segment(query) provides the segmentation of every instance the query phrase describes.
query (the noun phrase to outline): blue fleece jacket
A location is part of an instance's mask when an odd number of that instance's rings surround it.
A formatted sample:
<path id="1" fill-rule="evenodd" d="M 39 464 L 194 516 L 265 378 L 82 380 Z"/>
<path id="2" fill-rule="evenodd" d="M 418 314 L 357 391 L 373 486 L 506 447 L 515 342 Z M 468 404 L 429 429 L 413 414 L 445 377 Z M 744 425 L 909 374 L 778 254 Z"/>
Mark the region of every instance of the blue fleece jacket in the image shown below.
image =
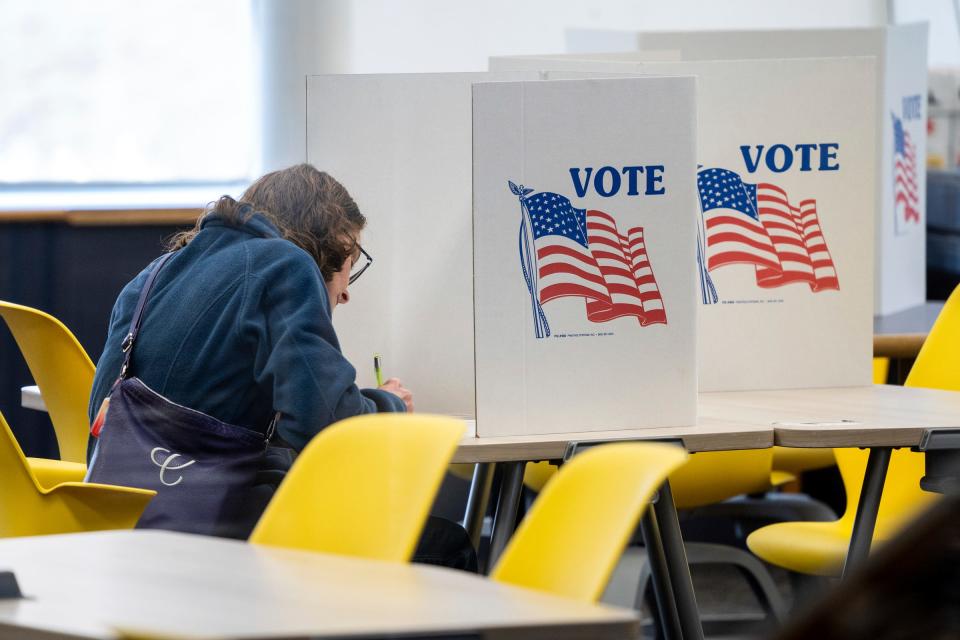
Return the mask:
<path id="1" fill-rule="evenodd" d="M 133 354 L 131 373 L 157 392 L 171 400 L 224 421 L 264 432 L 276 411 L 282 414 L 277 426 L 279 436 L 298 450 L 327 425 L 350 416 L 378 411 L 404 411 L 404 403 L 395 395 L 375 389 L 359 390 L 355 383 L 355 370 L 342 354 L 332 323 L 328 294 L 319 268 L 309 254 L 280 236 L 276 228 L 258 213 L 241 226 L 230 226 L 217 216 L 208 215 L 194 239 L 172 257 L 162 269 L 151 292 Z M 150 266 L 125 286 L 114 305 L 105 347 L 98 364 L 89 407 L 91 421 L 118 375 L 122 361 L 121 342 L 127 333 L 136 303 L 149 271 Z"/>

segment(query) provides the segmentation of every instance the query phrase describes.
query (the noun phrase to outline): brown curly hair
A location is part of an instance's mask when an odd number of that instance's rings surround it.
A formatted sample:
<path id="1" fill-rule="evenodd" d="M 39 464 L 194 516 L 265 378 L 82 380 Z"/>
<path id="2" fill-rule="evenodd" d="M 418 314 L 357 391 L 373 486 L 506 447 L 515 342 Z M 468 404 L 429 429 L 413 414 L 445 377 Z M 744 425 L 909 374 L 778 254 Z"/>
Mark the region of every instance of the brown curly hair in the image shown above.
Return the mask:
<path id="1" fill-rule="evenodd" d="M 256 212 L 262 214 L 275 225 L 283 237 L 306 251 L 314 258 L 325 280 L 330 281 L 334 273 L 340 270 L 346 260 L 359 249 L 354 237 L 365 227 L 366 220 L 348 191 L 334 178 L 309 164 L 304 163 L 266 174 L 254 182 L 242 195 L 240 201 L 226 195 L 209 204 L 193 229 L 176 234 L 167 245 L 170 250 L 180 249 L 189 243 L 200 230 L 203 219 L 208 215 L 218 215 L 229 224 L 242 224 Z"/>

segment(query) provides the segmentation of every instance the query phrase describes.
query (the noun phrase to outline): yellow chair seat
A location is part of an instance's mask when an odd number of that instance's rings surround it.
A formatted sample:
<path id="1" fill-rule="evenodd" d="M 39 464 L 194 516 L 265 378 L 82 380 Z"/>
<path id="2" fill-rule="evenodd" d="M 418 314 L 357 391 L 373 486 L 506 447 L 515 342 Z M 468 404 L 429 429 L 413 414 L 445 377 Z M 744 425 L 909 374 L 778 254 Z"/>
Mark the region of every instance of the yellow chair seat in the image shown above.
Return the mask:
<path id="1" fill-rule="evenodd" d="M 753 553 L 770 563 L 800 573 L 832 576 L 839 575 L 849 544 L 851 531 L 839 521 L 831 522 L 788 522 L 769 525 L 752 533 L 747 540 L 748 547 Z"/>
<path id="2" fill-rule="evenodd" d="M 803 573 L 834 575 L 841 569 L 848 549 L 869 454 L 864 450 L 838 448 L 833 451 L 846 492 L 847 504 L 845 512 L 838 521 L 830 522 L 797 522 L 773 524 L 754 531 L 747 537 L 747 544 L 751 551 L 767 562 Z M 892 453 L 882 492 L 873 540 L 887 540 L 936 499 L 937 495 L 922 491 L 919 484 L 925 472 L 924 454 L 900 448 Z M 925 341 L 905 382 L 905 386 L 960 391 L 960 369 L 956 366 L 960 353 L 960 288 L 957 287 L 949 298 Z M 773 467 L 785 469 L 793 450 L 777 447 Z M 882 382 L 888 362 L 874 359 L 875 381 Z"/>
<path id="3" fill-rule="evenodd" d="M 836 464 L 834 453 L 831 448 L 799 448 L 777 446 L 773 448 L 773 459 L 772 466 L 775 471 L 781 471 L 796 475 L 806 471 L 829 467 Z"/>
<path id="4" fill-rule="evenodd" d="M 87 468 L 85 464 L 54 459 L 26 457 L 30 470 L 42 488 L 49 489 L 66 482 L 83 482 Z"/>
<path id="5" fill-rule="evenodd" d="M 786 484 L 797 481 L 797 476 L 794 474 L 787 471 L 776 470 L 772 470 L 770 474 L 770 484 L 774 487 L 780 487 Z"/>
<path id="6" fill-rule="evenodd" d="M 129 529 L 134 527 L 155 492 L 143 489 L 81 482 L 84 464 L 34 458 L 31 463 L 23 454 L 9 426 L 0 413 L 0 537 L 56 534 L 113 529 Z M 44 481 L 38 479 L 35 469 L 39 469 Z"/>
<path id="7" fill-rule="evenodd" d="M 841 473 L 847 497 L 846 510 L 839 520 L 828 522 L 792 522 L 772 524 L 756 530 L 747 537 L 747 545 L 752 552 L 768 563 L 802 573 L 822 575 L 838 575 L 844 562 L 852 533 L 868 452 L 856 449 L 835 449 L 834 453 Z M 919 490 L 919 482 L 924 473 L 924 455 L 906 450 L 895 450 L 892 455 L 873 539 L 879 541 L 890 539 L 936 496 Z"/>

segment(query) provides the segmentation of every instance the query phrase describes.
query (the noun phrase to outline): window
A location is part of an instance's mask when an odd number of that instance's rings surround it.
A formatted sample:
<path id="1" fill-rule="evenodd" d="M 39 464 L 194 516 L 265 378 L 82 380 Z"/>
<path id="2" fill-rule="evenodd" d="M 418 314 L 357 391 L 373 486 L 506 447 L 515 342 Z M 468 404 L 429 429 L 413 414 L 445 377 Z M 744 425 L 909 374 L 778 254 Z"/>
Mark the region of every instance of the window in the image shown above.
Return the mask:
<path id="1" fill-rule="evenodd" d="M 254 51 L 249 0 L 163 0 L 91 0 L 77 3 L 70 0 L 0 0 L 0 157 L 0 183 L 20 185 L 54 183 L 141 184 L 236 181 L 249 178 L 254 169 L 256 148 Z"/>

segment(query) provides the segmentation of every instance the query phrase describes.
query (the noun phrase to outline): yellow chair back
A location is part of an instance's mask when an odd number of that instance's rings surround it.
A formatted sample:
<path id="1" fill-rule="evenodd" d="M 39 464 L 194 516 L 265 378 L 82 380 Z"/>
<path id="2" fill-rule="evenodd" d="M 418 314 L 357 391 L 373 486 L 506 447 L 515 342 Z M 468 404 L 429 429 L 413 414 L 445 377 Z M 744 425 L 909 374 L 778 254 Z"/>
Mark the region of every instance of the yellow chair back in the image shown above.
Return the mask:
<path id="1" fill-rule="evenodd" d="M 53 486 L 42 486 L 33 473 L 4 417 L 0 413 L 0 537 L 52 534 L 111 529 L 128 529 L 134 526 L 155 492 L 147 490 L 78 482 L 62 482 Z"/>
<path id="2" fill-rule="evenodd" d="M 949 297 L 925 340 L 903 386 L 930 388 L 960 391 L 960 315 L 960 287 L 957 287 Z"/>
<path id="3" fill-rule="evenodd" d="M 644 509 L 659 485 L 688 458 L 685 450 L 672 445 L 653 443 L 619 443 L 599 446 L 576 456 L 549 481 L 522 522 L 491 573 L 494 580 L 591 602 L 598 600 Z"/>
<path id="4" fill-rule="evenodd" d="M 768 449 L 699 452 L 690 456 L 684 465 L 673 471 L 669 476 L 672 492 L 677 508 L 689 509 L 719 502 L 738 495 L 764 492 L 771 488 L 772 449 Z M 527 463 L 523 482 L 533 490 L 540 492 L 557 471 L 557 467 L 547 462 Z"/>
<path id="5" fill-rule="evenodd" d="M 835 466 L 836 460 L 832 448 L 799 448 L 774 446 L 772 464 L 774 473 L 786 473 L 795 477 L 806 471 Z"/>
<path id="6" fill-rule="evenodd" d="M 888 376 L 890 363 L 890 359 L 887 357 L 874 357 L 872 362 L 873 364 L 873 374 L 872 378 L 874 384 L 882 384 L 886 383 Z"/>
<path id="7" fill-rule="evenodd" d="M 773 449 L 765 449 L 699 452 L 691 455 L 686 464 L 671 473 L 669 478 L 674 499 L 678 509 L 690 509 L 717 503 L 741 494 L 763 493 L 771 488 L 771 473 Z"/>
<path id="8" fill-rule="evenodd" d="M 904 386 L 960 391 L 960 337 L 960 286 L 951 295 L 938 316 L 907 377 Z M 874 537 L 876 539 L 887 539 L 936 499 L 936 495 L 920 490 L 919 482 L 925 473 L 924 454 L 902 449 L 893 451 L 884 487 Z M 867 451 L 855 449 L 836 449 L 835 453 L 847 495 L 847 507 L 840 521 L 845 530 L 852 531 L 868 456 Z"/>
<path id="9" fill-rule="evenodd" d="M 344 420 L 328 427 L 307 445 L 278 489 L 250 537 L 252 543 L 402 562 L 408 561 L 412 555 L 446 469 L 465 431 L 465 423 L 454 418 L 416 414 L 370 414 Z"/>
<path id="10" fill-rule="evenodd" d="M 863 449 L 833 449 L 845 489 L 847 506 L 839 520 L 832 522 L 794 522 L 773 524 L 754 531 L 747 539 L 748 548 L 766 561 L 801 572 L 830 575 L 838 572 L 843 563 L 852 532 L 869 453 Z M 884 485 L 873 540 L 888 540 L 938 496 L 920 490 L 919 482 L 925 471 L 924 455 L 901 449 L 893 451 Z M 904 385 L 960 391 L 960 371 L 955 364 L 960 353 L 960 292 L 959 287 L 950 297 L 927 338 Z"/>
<path id="11" fill-rule="evenodd" d="M 62 460 L 85 464 L 89 429 L 87 410 L 95 371 L 94 364 L 69 329 L 53 316 L 32 308 L 0 301 L 0 314 L 16 340 L 35 382 L 39 387 L 55 430 Z"/>
<path id="12" fill-rule="evenodd" d="M 873 539 L 883 540 L 890 538 L 900 528 L 932 501 L 937 495 L 921 491 L 919 483 L 925 472 L 924 456 L 902 448 L 893 452 L 884 486 Z M 849 536 L 852 532 L 868 457 L 868 451 L 849 448 L 840 448 L 834 450 L 846 495 L 846 509 L 837 524 Z"/>
<path id="13" fill-rule="evenodd" d="M 905 381 L 904 386 L 960 391 L 960 317 L 960 286 L 949 297 L 929 333 Z M 938 497 L 920 489 L 919 482 L 925 473 L 924 454 L 902 449 L 893 452 L 882 496 L 874 538 L 887 539 Z M 851 532 L 867 460 L 867 452 L 854 449 L 836 449 L 836 455 L 847 493 L 847 508 L 841 520 Z"/>

